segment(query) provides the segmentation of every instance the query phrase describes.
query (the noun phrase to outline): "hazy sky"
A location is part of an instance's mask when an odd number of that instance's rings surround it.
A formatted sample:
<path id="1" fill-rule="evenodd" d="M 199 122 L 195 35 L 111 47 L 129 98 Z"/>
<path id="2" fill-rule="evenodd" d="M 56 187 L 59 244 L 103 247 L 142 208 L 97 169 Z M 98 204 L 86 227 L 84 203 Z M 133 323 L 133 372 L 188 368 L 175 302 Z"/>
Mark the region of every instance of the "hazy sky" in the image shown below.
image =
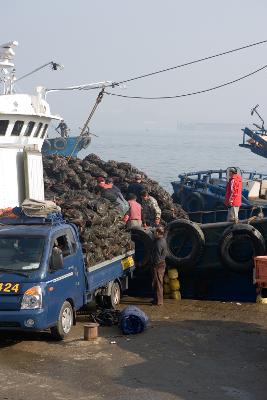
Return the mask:
<path id="1" fill-rule="evenodd" d="M 17 89 L 21 92 L 32 92 L 35 86 L 59 87 L 105 80 L 123 80 L 134 76 L 208 56 L 247 44 L 267 39 L 266 21 L 267 15 L 267 0 L 185 0 L 137 0 L 133 1 L 121 0 L 74 0 L 13 0 L 8 2 L 1 0 L 1 44 L 14 39 L 20 43 L 15 56 L 17 77 L 51 60 L 64 64 L 64 71 L 56 72 L 46 69 L 20 82 Z M 92 122 L 92 130 L 96 133 L 104 129 L 127 131 L 134 129 L 175 129 L 178 122 L 229 122 L 246 123 L 251 122 L 250 109 L 258 102 L 263 115 L 267 118 L 266 90 L 267 70 L 231 86 L 209 93 L 181 99 L 152 101 L 144 100 L 131 100 L 105 96 Z M 130 95 L 153 96 L 174 95 L 208 88 L 237 78 L 267 64 L 267 44 L 216 59 L 128 84 L 125 90 L 113 89 L 114 92 Z M 54 93 L 48 97 L 53 113 L 60 113 L 73 128 L 81 126 L 94 102 L 97 91 L 85 92 Z"/>

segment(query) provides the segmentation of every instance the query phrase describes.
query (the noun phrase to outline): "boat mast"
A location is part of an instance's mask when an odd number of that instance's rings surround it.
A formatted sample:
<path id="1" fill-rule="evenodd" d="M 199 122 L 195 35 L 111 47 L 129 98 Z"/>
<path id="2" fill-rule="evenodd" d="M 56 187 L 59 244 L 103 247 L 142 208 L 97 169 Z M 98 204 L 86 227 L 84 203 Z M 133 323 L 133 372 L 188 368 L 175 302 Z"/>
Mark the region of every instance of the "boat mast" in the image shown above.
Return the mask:
<path id="1" fill-rule="evenodd" d="M 3 94 L 7 95 L 8 94 L 12 94 L 14 89 L 14 83 L 16 79 L 15 74 L 15 72 L 13 60 L 15 53 L 13 49 L 18 46 L 18 42 L 17 41 L 13 41 L 7 43 L 0 46 L 0 82 L 2 83 L 3 87 Z"/>

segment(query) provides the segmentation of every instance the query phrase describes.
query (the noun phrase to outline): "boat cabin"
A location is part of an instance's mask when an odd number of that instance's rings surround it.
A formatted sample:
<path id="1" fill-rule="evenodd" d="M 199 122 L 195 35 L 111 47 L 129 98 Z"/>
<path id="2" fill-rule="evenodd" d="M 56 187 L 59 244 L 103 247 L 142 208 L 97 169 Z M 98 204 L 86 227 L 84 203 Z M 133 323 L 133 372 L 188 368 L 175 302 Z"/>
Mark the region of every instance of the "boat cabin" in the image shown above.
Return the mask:
<path id="1" fill-rule="evenodd" d="M 16 93 L 15 88 L 16 79 L 13 68 L 13 64 L 14 48 L 19 44 L 16 42 L 10 42 L 0 46 L 0 88 L 2 93 L 0 95 L 0 166 L 1 170 L 0 181 L 0 189 L 1 193 L 0 202 L 0 208 L 12 207 L 20 205 L 25 198 L 29 197 L 38 200 L 44 200 L 43 171 L 41 149 L 47 133 L 49 125 L 52 119 L 61 119 L 59 116 L 51 114 L 49 105 L 45 99 L 45 89 L 37 86 L 35 95 Z"/>

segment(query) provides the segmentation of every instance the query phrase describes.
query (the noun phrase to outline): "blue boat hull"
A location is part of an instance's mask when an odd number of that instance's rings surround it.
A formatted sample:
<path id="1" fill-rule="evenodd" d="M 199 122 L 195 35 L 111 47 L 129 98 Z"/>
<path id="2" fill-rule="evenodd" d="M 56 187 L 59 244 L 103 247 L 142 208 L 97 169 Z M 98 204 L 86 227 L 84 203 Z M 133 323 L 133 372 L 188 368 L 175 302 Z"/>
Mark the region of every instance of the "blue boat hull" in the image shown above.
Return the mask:
<path id="1" fill-rule="evenodd" d="M 172 197 L 174 201 L 180 204 L 187 212 L 210 211 L 227 209 L 224 204 L 227 182 L 226 175 L 226 171 L 222 170 L 210 170 L 206 171 L 201 171 L 184 174 L 179 175 L 180 180 L 178 181 L 171 182 L 173 189 L 173 193 Z M 251 207 L 251 206 L 267 208 L 267 199 L 249 200 L 248 197 L 249 192 L 247 188 L 244 188 L 242 192 L 242 207 Z M 249 180 L 260 180 L 264 179 L 267 180 L 267 174 L 247 171 L 242 171 L 242 176 Z"/>
<path id="2" fill-rule="evenodd" d="M 267 158 L 267 144 L 266 140 L 263 139 L 266 138 L 266 134 L 264 134 L 260 131 L 254 131 L 246 127 L 246 128 L 242 129 L 243 131 L 243 143 L 239 144 L 240 147 L 247 148 L 251 150 L 254 153 L 265 158 Z M 247 142 L 245 141 L 248 136 L 249 140 Z"/>
<path id="3" fill-rule="evenodd" d="M 87 136 L 76 137 L 70 137 L 64 138 L 60 137 L 56 138 L 46 139 L 43 144 L 42 148 L 42 152 L 44 155 L 48 155 L 59 154 L 57 155 L 76 157 L 80 151 L 87 148 L 91 142 L 91 138 Z"/>

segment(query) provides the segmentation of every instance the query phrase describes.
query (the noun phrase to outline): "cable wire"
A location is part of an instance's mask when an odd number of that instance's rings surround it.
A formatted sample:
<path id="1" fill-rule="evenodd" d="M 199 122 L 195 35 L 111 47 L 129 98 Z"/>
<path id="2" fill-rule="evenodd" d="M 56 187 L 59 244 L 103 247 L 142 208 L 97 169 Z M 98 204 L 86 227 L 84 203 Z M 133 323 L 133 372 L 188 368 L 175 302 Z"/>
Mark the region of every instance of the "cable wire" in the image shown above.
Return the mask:
<path id="1" fill-rule="evenodd" d="M 172 70 L 190 65 L 201 62 L 221 56 L 235 52 L 248 48 L 256 46 L 267 42 L 267 40 L 262 40 L 264 41 L 257 42 L 237 48 L 233 49 L 210 56 L 209 56 L 178 65 L 176 66 L 170 67 L 153 72 L 141 75 L 131 78 L 117 82 L 116 83 L 117 85 L 144 78 L 158 74 Z"/>
<path id="2" fill-rule="evenodd" d="M 131 99 L 153 100 L 167 99 L 171 99 L 185 97 L 199 94 L 212 91 L 221 88 L 235 83 L 251 76 L 261 71 L 267 67 L 267 65 L 264 65 L 264 66 L 248 74 L 242 76 L 234 80 L 221 84 L 215 86 L 211 88 L 206 89 L 188 93 L 183 94 L 179 95 L 169 96 L 147 97 L 143 96 L 130 96 L 113 93 L 107 92 L 106 91 L 103 93 L 113 96 Z"/>
<path id="3" fill-rule="evenodd" d="M 97 89 L 103 87 L 111 87 L 113 88 L 122 84 L 140 79 L 141 79 L 165 72 L 184 67 L 191 65 L 211 59 L 221 56 L 239 51 L 262 44 L 266 43 L 267 40 L 260 41 L 237 48 L 226 51 L 210 56 L 205 57 L 185 63 L 170 67 L 149 73 L 140 75 L 135 77 L 116 82 L 112 81 L 112 82 L 107 81 L 102 83 L 102 87 L 97 84 L 86 84 L 63 88 L 56 88 L 46 89 L 46 92 L 58 91 L 77 90 L 88 90 Z M 36 70 L 32 71 L 35 72 Z"/>

